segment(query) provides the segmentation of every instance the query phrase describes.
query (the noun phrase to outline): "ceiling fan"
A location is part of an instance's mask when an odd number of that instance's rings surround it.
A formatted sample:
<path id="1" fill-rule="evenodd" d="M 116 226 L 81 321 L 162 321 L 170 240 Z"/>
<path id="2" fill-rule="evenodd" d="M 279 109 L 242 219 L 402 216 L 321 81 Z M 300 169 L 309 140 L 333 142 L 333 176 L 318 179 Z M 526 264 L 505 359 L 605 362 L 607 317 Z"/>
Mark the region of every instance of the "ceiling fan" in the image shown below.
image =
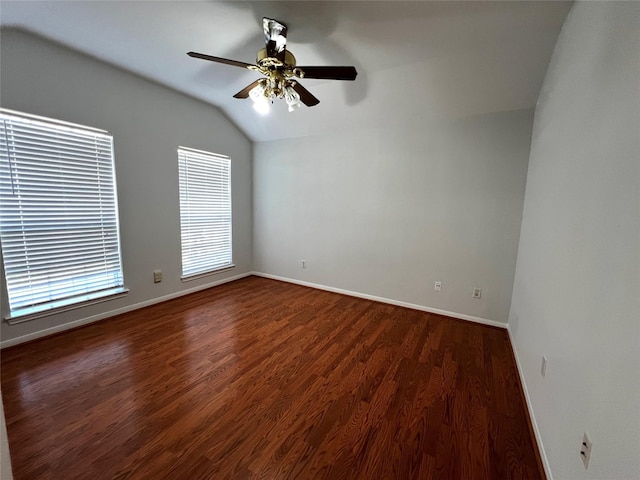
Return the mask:
<path id="1" fill-rule="evenodd" d="M 289 107 L 289 111 L 293 111 L 301 102 L 310 107 L 318 104 L 319 100 L 300 84 L 298 78 L 345 80 L 355 80 L 357 72 L 354 66 L 309 66 L 297 67 L 294 55 L 286 49 L 287 26 L 273 19 L 263 18 L 263 24 L 266 46 L 257 53 L 256 65 L 195 52 L 186 53 L 192 57 L 244 68 L 262 73 L 265 77 L 255 81 L 233 96 L 240 99 L 252 98 L 258 107 L 272 101 L 276 98 L 284 98 Z"/>

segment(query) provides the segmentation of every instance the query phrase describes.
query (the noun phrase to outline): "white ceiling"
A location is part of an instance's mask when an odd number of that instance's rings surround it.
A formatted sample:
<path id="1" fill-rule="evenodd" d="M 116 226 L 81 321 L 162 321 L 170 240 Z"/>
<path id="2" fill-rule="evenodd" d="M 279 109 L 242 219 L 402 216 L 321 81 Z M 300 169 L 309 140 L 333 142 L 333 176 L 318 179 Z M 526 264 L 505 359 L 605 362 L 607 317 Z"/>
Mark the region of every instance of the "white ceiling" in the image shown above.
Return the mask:
<path id="1" fill-rule="evenodd" d="M 20 27 L 220 107 L 254 142 L 316 134 L 358 126 L 363 128 L 391 122 L 413 122 L 442 116 L 453 118 L 534 107 L 558 33 L 570 7 L 570 2 L 515 1 L 509 2 L 298 1 L 294 2 L 248 1 L 0 1 L 0 23 L 4 26 Z M 304 80 L 302 84 L 321 100 L 320 105 L 288 113 L 284 101 L 278 101 L 264 118 L 252 109 L 250 100 L 233 99 L 232 95 L 260 76 L 252 71 L 187 57 L 187 50 L 253 63 L 258 50 L 264 46 L 261 19 L 265 15 L 288 25 L 288 48 L 295 54 L 299 65 L 355 65 L 359 74 L 355 82 Z"/>

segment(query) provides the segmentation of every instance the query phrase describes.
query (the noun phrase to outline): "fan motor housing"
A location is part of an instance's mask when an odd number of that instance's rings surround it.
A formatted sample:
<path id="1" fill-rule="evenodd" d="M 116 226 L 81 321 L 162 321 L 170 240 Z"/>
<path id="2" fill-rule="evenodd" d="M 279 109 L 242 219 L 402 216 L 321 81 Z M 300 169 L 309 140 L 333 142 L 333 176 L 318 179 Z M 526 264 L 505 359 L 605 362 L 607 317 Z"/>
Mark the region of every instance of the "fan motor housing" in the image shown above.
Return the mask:
<path id="1" fill-rule="evenodd" d="M 288 66 L 293 67 L 296 65 L 296 58 L 289 50 L 285 50 L 285 58 L 283 63 Z M 262 60 L 269 58 L 266 48 L 263 48 L 257 53 L 256 61 L 259 65 Z"/>

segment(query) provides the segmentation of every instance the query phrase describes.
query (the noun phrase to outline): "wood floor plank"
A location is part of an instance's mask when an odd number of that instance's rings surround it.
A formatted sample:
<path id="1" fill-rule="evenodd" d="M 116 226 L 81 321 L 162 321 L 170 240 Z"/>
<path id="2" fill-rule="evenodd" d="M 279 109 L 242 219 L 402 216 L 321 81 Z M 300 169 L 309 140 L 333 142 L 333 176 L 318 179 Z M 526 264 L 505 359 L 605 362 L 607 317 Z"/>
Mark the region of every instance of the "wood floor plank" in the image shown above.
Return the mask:
<path id="1" fill-rule="evenodd" d="M 327 479 L 476 480 L 521 479 L 545 480 L 534 442 L 507 331 L 450 318 L 257 277 L 250 277 L 60 334 L 2 350 L 1 381 L 15 480 L 188 479 Z"/>

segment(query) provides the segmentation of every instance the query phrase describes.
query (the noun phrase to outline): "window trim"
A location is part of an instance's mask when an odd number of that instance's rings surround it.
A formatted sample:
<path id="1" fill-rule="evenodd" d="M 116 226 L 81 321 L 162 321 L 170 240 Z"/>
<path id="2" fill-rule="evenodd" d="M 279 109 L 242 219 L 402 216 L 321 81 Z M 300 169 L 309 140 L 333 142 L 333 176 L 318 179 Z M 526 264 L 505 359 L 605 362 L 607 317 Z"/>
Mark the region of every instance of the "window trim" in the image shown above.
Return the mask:
<path id="1" fill-rule="evenodd" d="M 200 279 L 206 277 L 223 273 L 227 271 L 235 269 L 235 264 L 232 263 L 226 266 L 221 267 L 205 272 L 184 276 L 181 275 L 180 279 L 183 283 L 191 281 Z"/>
<path id="2" fill-rule="evenodd" d="M 6 315 L 4 318 L 9 325 L 13 325 L 56 314 L 73 310 L 123 297 L 129 293 L 129 289 L 125 287 L 119 287 L 111 289 L 104 290 L 79 297 L 73 297 L 73 300 L 84 297 L 86 298 L 72 303 L 69 298 L 62 300 L 50 302 L 42 305 L 20 309 L 20 315 Z"/>
<path id="3" fill-rule="evenodd" d="M 110 173 L 113 183 L 113 215 L 117 237 L 117 249 L 118 263 L 121 282 L 104 287 L 98 290 L 82 292 L 78 291 L 68 296 L 29 305 L 23 305 L 12 309 L 9 300 L 9 290 L 7 280 L 7 273 L 4 267 L 4 255 L 0 254 L 3 264 L 1 269 L 3 274 L 2 283 L 2 300 L 6 302 L 9 311 L 3 318 L 8 324 L 12 325 L 40 318 L 102 302 L 127 295 L 129 290 L 124 283 L 124 270 L 123 266 L 116 175 L 113 142 L 113 135 L 105 130 L 55 119 L 4 108 L 0 108 L 0 113 L 20 120 L 41 123 L 55 131 L 56 126 L 66 130 L 70 135 L 78 134 L 86 138 L 92 135 L 108 137 L 110 149 Z"/>
<path id="4" fill-rule="evenodd" d="M 179 201 L 180 227 L 180 239 L 181 272 L 180 281 L 186 282 L 221 273 L 236 268 L 233 259 L 233 218 L 232 195 L 232 181 L 231 174 L 232 162 L 229 156 L 183 146 L 179 146 L 177 150 L 178 158 Z M 229 207 L 229 263 L 214 267 L 208 270 L 200 271 L 184 275 L 184 255 L 183 242 L 182 219 L 183 214 L 182 209 L 182 188 L 183 180 L 181 174 L 181 158 L 185 155 L 185 162 L 189 152 L 201 157 L 205 157 L 216 160 L 224 160 L 228 162 L 228 185 Z"/>

